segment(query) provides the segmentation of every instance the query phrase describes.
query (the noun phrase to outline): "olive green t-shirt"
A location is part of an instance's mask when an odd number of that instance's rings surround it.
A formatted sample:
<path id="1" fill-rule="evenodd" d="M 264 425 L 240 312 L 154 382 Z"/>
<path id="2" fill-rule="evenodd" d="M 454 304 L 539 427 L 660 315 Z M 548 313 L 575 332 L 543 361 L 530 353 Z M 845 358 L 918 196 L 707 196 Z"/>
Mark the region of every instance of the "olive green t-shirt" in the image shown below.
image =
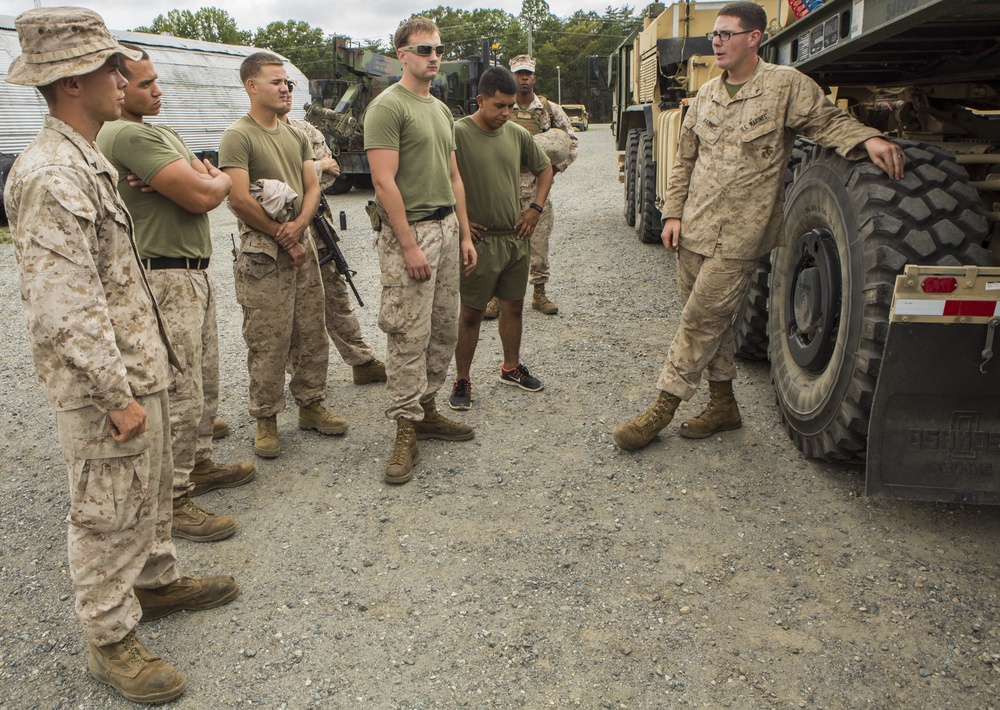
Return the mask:
<path id="1" fill-rule="evenodd" d="M 395 180 L 404 202 L 408 221 L 412 222 L 427 216 L 438 208 L 453 206 L 456 201 L 451 187 L 450 172 L 451 153 L 455 150 L 454 123 L 450 110 L 444 103 L 433 97 L 420 97 L 396 83 L 377 96 L 368 106 L 364 115 L 365 149 L 390 149 L 398 152 L 399 165 Z"/>
<path id="2" fill-rule="evenodd" d="M 202 258 L 212 256 L 209 218 L 207 214 L 194 214 L 159 193 L 142 191 L 128 184 L 127 174 L 133 172 L 148 185 L 164 167 L 179 160 L 191 161 L 195 156 L 176 132 L 165 126 L 120 120 L 104 124 L 97 138 L 97 146 L 119 172 L 118 189 L 135 223 L 135 241 L 141 258 L 171 257 Z"/>
<path id="3" fill-rule="evenodd" d="M 551 162 L 526 129 L 510 121 L 497 131 L 489 132 L 482 130 L 469 115 L 455 123 L 456 155 L 465 190 L 467 212 L 470 221 L 485 226 L 483 236 L 507 236 L 515 234 L 515 226 L 521 214 L 519 195 L 520 175 L 522 167 L 536 175 L 545 169 Z"/>
<path id="4" fill-rule="evenodd" d="M 303 175 L 303 165 L 305 160 L 314 161 L 314 154 L 308 139 L 303 132 L 279 120 L 276 130 L 265 129 L 246 114 L 224 131 L 219 150 L 219 168 L 240 168 L 248 172 L 250 183 L 263 179 L 279 180 L 287 184 L 298 196 L 295 201 L 293 219 L 301 210 L 304 192 Z"/>

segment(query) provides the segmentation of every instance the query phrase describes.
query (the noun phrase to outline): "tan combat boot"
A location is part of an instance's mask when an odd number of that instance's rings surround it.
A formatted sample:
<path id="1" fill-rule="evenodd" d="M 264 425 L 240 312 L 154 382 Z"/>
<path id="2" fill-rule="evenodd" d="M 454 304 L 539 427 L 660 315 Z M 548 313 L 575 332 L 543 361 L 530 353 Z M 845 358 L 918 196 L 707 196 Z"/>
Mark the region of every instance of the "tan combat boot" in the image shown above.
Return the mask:
<path id="1" fill-rule="evenodd" d="M 218 419 L 213 419 L 213 429 L 212 436 L 213 440 L 216 440 L 224 438 L 230 434 L 230 426 L 225 421 Z"/>
<path id="2" fill-rule="evenodd" d="M 681 426 L 679 432 L 684 437 L 697 439 L 706 438 L 717 432 L 734 430 L 740 428 L 742 424 L 739 409 L 733 393 L 732 380 L 728 381 L 709 381 L 709 401 L 707 406 L 700 414 L 685 421 Z"/>
<path id="3" fill-rule="evenodd" d="M 130 701 L 138 703 L 164 703 L 179 697 L 186 689 L 186 681 L 179 670 L 146 650 L 138 640 L 134 630 L 120 641 L 102 646 L 89 644 L 88 669 L 93 678 L 114 688 Z"/>
<path id="4" fill-rule="evenodd" d="M 257 455 L 264 458 L 275 458 L 282 452 L 277 430 L 276 415 L 257 419 L 257 426 L 254 437 L 254 450 Z"/>
<path id="5" fill-rule="evenodd" d="M 546 297 L 544 284 L 536 284 L 534 287 L 532 301 L 532 309 L 541 311 L 544 315 L 554 315 L 558 313 L 558 306 Z"/>
<path id="6" fill-rule="evenodd" d="M 191 501 L 189 496 L 185 495 L 173 501 L 173 514 L 171 524 L 172 536 L 199 542 L 207 542 L 221 540 L 231 536 L 236 532 L 237 524 L 234 518 L 224 515 L 218 515 L 201 508 Z"/>
<path id="7" fill-rule="evenodd" d="M 383 383 L 387 381 L 387 377 L 384 363 L 377 359 L 375 359 L 370 362 L 362 365 L 352 366 L 352 373 L 353 383 L 357 385 L 362 385 L 372 383 Z"/>
<path id="8" fill-rule="evenodd" d="M 412 478 L 412 469 L 419 461 L 420 455 L 413 421 L 400 418 L 397 422 L 397 432 L 394 450 L 387 465 L 384 476 L 384 482 L 392 484 L 404 484 Z"/>
<path id="9" fill-rule="evenodd" d="M 413 422 L 413 425 L 417 440 L 436 439 L 451 441 L 465 441 L 473 438 L 475 434 L 473 427 L 445 418 L 437 411 L 435 399 L 432 399 L 421 403 L 424 411 L 424 420 Z"/>
<path id="10" fill-rule="evenodd" d="M 233 577 L 226 575 L 220 575 L 199 578 L 183 577 L 162 587 L 151 589 L 133 588 L 142 610 L 141 622 L 145 622 L 157 619 L 179 611 L 199 611 L 219 607 L 235 599 L 239 592 L 239 586 Z"/>
<path id="11" fill-rule="evenodd" d="M 670 423 L 674 413 L 681 400 L 674 395 L 661 391 L 657 401 L 645 412 L 636 418 L 615 428 L 613 435 L 616 442 L 623 450 L 630 451 L 638 449 L 647 445 L 656 437 L 657 433 Z"/>
<path id="12" fill-rule="evenodd" d="M 484 312 L 484 319 L 489 320 L 498 318 L 499 314 L 499 304 L 497 298 L 493 296 L 488 303 Z"/>
<path id="13" fill-rule="evenodd" d="M 333 415 L 325 408 L 321 402 L 315 402 L 306 406 L 300 406 L 298 424 L 300 429 L 315 430 L 327 435 L 337 435 L 345 433 L 348 429 L 348 424 L 347 420 Z"/>
<path id="14" fill-rule="evenodd" d="M 250 482 L 255 478 L 256 472 L 254 464 L 247 462 L 236 462 L 228 466 L 216 463 L 209 458 L 196 464 L 190 475 L 190 480 L 195 485 L 189 495 L 193 497 L 199 496 L 216 489 L 237 487 Z"/>

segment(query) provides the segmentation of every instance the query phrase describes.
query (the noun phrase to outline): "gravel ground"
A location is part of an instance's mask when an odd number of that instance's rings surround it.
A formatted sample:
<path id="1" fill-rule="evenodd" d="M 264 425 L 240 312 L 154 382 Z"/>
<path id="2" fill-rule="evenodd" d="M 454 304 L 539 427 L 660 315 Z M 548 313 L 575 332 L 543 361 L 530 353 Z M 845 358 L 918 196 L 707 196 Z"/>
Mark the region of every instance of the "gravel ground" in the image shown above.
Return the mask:
<path id="1" fill-rule="evenodd" d="M 736 387 L 745 422 L 743 429 L 699 442 L 678 438 L 675 425 L 647 449 L 630 455 L 615 448 L 609 430 L 648 406 L 678 314 L 672 258 L 664 249 L 640 244 L 621 218 L 622 197 L 608 126 L 595 125 L 581 136 L 580 159 L 556 184 L 551 296 L 561 308 L 557 317 L 526 313 L 523 360 L 547 385 L 540 394 L 499 385 L 496 322 L 486 323 L 473 372 L 475 407 L 456 416 L 478 427 L 471 443 L 424 442 L 415 480 L 402 487 L 386 487 L 380 478 L 394 438 L 381 387 L 351 385 L 349 368 L 332 356 L 327 404 L 352 422 L 346 437 L 329 438 L 296 430 L 293 402 L 278 421 L 285 453 L 275 461 L 256 460 L 260 473 L 254 484 L 198 498 L 204 506 L 236 516 L 241 528 L 232 539 L 206 544 L 177 541 L 182 570 L 188 574 L 234 573 L 243 588 L 238 600 L 214 611 L 178 614 L 140 627 L 145 645 L 184 670 L 189 691 L 173 705 L 185 708 L 667 707 L 986 708 L 1000 706 L 1000 637 L 998 633 L 1000 514 L 999 509 L 865 499 L 863 472 L 802 459 L 780 426 L 766 364 L 742 363 Z M 85 645 L 73 614 L 65 551 L 66 482 L 50 409 L 35 381 L 25 340 L 11 247 L 1 245 L 0 335 L 7 344 L 0 353 L 0 708 L 115 708 L 131 706 L 87 675 Z M 223 370 L 221 414 L 235 431 L 216 448 L 219 461 L 252 458 L 252 423 L 247 414 L 245 354 L 228 255 L 235 220 L 223 208 L 212 214 Z M 370 190 L 331 199 L 349 220 L 341 242 L 367 306 L 358 312 L 366 333 L 381 354 L 386 341 L 375 325 L 378 302 L 377 264 L 363 208 Z M 678 416 L 698 412 L 706 396 L 701 392 Z"/>

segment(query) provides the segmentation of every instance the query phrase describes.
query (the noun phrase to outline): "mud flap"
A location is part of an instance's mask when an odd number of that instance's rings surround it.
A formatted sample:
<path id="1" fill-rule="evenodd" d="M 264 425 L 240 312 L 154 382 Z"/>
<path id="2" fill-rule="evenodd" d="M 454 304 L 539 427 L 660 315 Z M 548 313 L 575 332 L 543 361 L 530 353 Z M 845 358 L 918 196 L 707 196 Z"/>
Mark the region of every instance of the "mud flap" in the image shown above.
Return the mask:
<path id="1" fill-rule="evenodd" d="M 1000 324 L 1000 268 L 907 266 L 905 272 L 897 278 L 888 332 L 870 418 L 867 457 L 867 494 L 891 498 L 1000 505 L 1000 339 L 993 341 Z"/>

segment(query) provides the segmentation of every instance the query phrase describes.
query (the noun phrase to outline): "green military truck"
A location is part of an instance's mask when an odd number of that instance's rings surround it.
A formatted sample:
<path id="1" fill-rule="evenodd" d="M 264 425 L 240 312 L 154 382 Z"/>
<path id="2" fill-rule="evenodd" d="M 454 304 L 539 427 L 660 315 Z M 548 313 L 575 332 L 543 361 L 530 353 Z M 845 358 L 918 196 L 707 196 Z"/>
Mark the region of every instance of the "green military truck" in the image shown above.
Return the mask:
<path id="1" fill-rule="evenodd" d="M 985 404 L 982 394 L 1000 392 L 1000 361 L 992 361 L 996 293 L 1000 288 L 989 249 L 1000 220 L 1000 4 L 994 0 L 829 0 L 796 21 L 783 2 L 759 0 L 771 16 L 771 35 L 761 50 L 766 61 L 796 67 L 827 88 L 833 101 L 901 146 L 907 155 L 905 179 L 894 183 L 868 161 L 850 162 L 819 146 L 798 141 L 786 176 L 784 242 L 762 261 L 744 308 L 733 325 L 741 356 L 768 360 L 782 420 L 799 449 L 812 458 L 868 464 L 869 490 L 899 497 L 1000 502 L 1000 407 Z M 686 101 L 717 69 L 704 31 L 723 4 L 718 2 L 677 2 L 647 8 L 645 28 L 627 40 L 610 60 L 607 77 L 614 96 L 613 130 L 620 152 L 620 176 L 625 185 L 625 217 L 644 241 L 658 241 L 660 212 Z M 895 284 L 909 264 L 949 268 L 970 265 L 970 274 L 911 277 L 909 286 L 935 292 L 945 282 L 957 293 L 986 274 L 982 297 L 961 297 L 920 337 L 904 338 L 905 323 L 891 320 Z M 965 301 L 977 303 L 976 318 L 963 311 Z M 893 332 L 910 347 L 893 347 Z"/>

